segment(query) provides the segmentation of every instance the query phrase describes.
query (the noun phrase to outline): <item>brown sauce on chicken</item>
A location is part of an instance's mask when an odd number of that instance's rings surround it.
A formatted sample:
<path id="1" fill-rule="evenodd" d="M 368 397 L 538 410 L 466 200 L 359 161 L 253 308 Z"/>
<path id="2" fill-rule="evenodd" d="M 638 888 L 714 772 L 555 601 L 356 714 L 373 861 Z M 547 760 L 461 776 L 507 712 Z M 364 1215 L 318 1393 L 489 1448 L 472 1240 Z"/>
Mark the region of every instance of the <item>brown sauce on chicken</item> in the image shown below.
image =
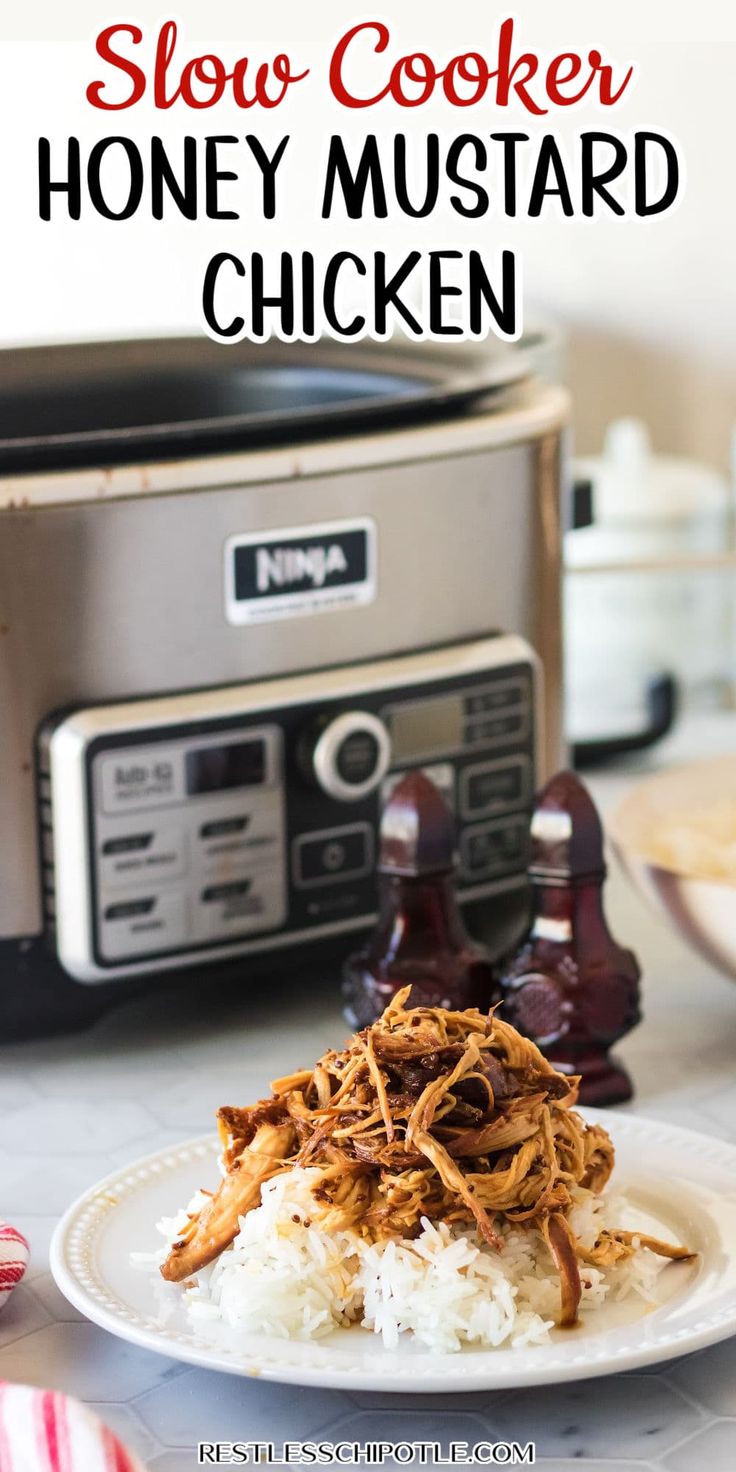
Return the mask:
<path id="1" fill-rule="evenodd" d="M 492 1014 L 436 1008 L 406 1009 L 409 988 L 397 995 L 380 1019 L 352 1038 L 344 1050 L 326 1052 L 314 1067 L 274 1081 L 271 1097 L 246 1108 L 224 1107 L 218 1115 L 225 1173 L 219 1189 L 188 1225 L 161 1269 L 165 1278 L 181 1281 L 215 1258 L 236 1236 L 240 1217 L 259 1203 L 262 1183 L 280 1172 L 303 1165 L 321 1171 L 313 1195 L 322 1230 L 352 1230 L 371 1240 L 418 1235 L 422 1219 L 475 1225 L 489 1247 L 500 1248 L 499 1219 L 540 1228 L 560 1277 L 560 1325 L 575 1323 L 581 1294 L 580 1262 L 605 1268 L 642 1247 L 671 1258 L 690 1256 L 689 1250 L 623 1231 L 604 1231 L 588 1250 L 577 1241 L 567 1218 L 577 1186 L 600 1192 L 615 1163 L 613 1145 L 602 1126 L 587 1124 L 574 1109 L 579 1079 L 557 1073 L 534 1044 Z"/>

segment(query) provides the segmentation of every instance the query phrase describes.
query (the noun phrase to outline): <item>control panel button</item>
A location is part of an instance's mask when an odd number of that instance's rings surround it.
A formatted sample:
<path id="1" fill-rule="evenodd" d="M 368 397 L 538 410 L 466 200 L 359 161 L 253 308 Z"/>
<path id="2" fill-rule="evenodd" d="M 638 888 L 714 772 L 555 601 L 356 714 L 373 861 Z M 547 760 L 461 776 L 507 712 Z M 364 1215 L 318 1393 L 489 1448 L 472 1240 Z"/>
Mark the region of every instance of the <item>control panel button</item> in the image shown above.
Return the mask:
<path id="1" fill-rule="evenodd" d="M 197 943 L 222 940 L 238 935 L 246 935 L 279 928 L 284 924 L 286 917 L 286 904 L 283 871 L 274 870 L 217 884 L 204 886 L 197 896 L 193 909 L 193 924 L 194 938 Z"/>
<path id="2" fill-rule="evenodd" d="M 464 879 L 474 882 L 511 873 L 525 866 L 528 849 L 528 819 L 524 816 L 511 819 L 498 819 L 463 829 L 460 841 L 461 868 Z"/>
<path id="3" fill-rule="evenodd" d="M 116 856 L 120 854 L 125 854 L 145 852 L 149 848 L 153 838 L 153 833 L 127 835 L 117 838 L 107 840 L 102 846 L 102 856 Z"/>
<path id="4" fill-rule="evenodd" d="M 100 950 L 109 962 L 178 948 L 188 942 L 185 897 L 176 891 L 122 898 L 104 906 L 100 924 Z"/>
<path id="5" fill-rule="evenodd" d="M 470 745 L 497 744 L 526 734 L 527 720 L 526 712 L 520 711 L 487 718 L 481 718 L 468 721 L 464 729 L 463 741 L 466 746 Z"/>
<path id="6" fill-rule="evenodd" d="M 197 826 L 194 849 L 197 865 L 203 865 L 206 872 L 228 878 L 233 867 L 238 871 L 257 864 L 272 868 L 281 849 L 282 837 L 280 809 L 273 802 L 268 794 L 250 797 L 250 810 L 210 818 Z"/>
<path id="7" fill-rule="evenodd" d="M 390 739 L 385 725 L 378 717 L 367 711 L 350 711 L 342 714 L 311 734 L 305 745 L 308 762 L 317 785 L 331 798 L 344 802 L 356 801 L 367 796 L 379 786 L 389 767 L 391 751 Z"/>
<path id="8" fill-rule="evenodd" d="M 152 914 L 156 906 L 156 897 L 142 897 L 134 899 L 118 902 L 107 906 L 104 913 L 104 920 L 109 921 L 123 920 Z"/>
<path id="9" fill-rule="evenodd" d="M 294 842 L 294 882 L 300 889 L 351 880 L 369 874 L 373 865 L 373 833 L 369 824 L 358 824 L 305 835 Z"/>
<path id="10" fill-rule="evenodd" d="M 494 686 L 469 693 L 464 700 L 464 709 L 467 716 L 471 717 L 523 705 L 526 687 L 519 681 L 510 683 L 502 682 Z"/>
<path id="11" fill-rule="evenodd" d="M 103 890 L 109 887 L 116 888 L 155 877 L 167 878 L 181 875 L 186 867 L 186 837 L 181 825 L 168 822 L 155 821 L 148 827 L 124 828 L 121 832 L 120 824 L 108 823 L 101 825 L 98 865 L 101 886 Z"/>
<path id="12" fill-rule="evenodd" d="M 357 730 L 343 740 L 337 751 L 335 764 L 340 777 L 352 786 L 363 783 L 373 777 L 379 757 L 379 744 L 373 732 L 365 730 Z"/>
<path id="13" fill-rule="evenodd" d="M 223 900 L 237 904 L 243 902 L 253 887 L 253 879 L 242 879 L 216 885 L 208 886 L 201 893 L 201 903 L 218 903 Z"/>
<path id="14" fill-rule="evenodd" d="M 518 807 L 530 800 L 532 782 L 531 765 L 528 757 L 518 757 L 509 759 L 473 764 L 462 771 L 460 781 L 462 817 L 466 819 L 475 820 Z"/>
<path id="15" fill-rule="evenodd" d="M 234 816 L 228 816 L 204 823 L 199 827 L 199 837 L 204 840 L 221 838 L 244 833 L 250 821 L 250 814 Z"/>

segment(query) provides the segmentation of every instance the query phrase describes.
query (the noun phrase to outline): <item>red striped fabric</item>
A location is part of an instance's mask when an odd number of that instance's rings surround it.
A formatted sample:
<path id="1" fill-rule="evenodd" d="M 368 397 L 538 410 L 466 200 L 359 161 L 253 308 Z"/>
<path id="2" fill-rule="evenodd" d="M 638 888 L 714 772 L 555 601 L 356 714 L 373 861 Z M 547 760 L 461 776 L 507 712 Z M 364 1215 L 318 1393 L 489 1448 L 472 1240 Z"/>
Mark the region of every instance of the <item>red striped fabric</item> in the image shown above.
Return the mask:
<path id="1" fill-rule="evenodd" d="M 41 1397 L 41 1414 L 46 1445 L 49 1472 L 62 1472 L 59 1444 L 56 1399 L 52 1392 L 44 1392 Z"/>
<path id="2" fill-rule="evenodd" d="M 58 1392 L 0 1382 L 0 1472 L 146 1472 L 139 1459 L 125 1448 L 109 1428 L 79 1402 Z"/>
<path id="3" fill-rule="evenodd" d="M 8 1301 L 11 1293 L 24 1276 L 29 1259 L 29 1250 L 27 1241 L 19 1231 L 7 1223 L 0 1221 L 0 1312 Z"/>
<path id="4" fill-rule="evenodd" d="M 108 1428 L 104 1428 L 106 1441 L 106 1453 L 108 1460 L 106 1464 L 106 1472 L 135 1472 L 135 1468 L 123 1446 Z"/>
<path id="5" fill-rule="evenodd" d="M 9 1437 L 5 1427 L 5 1418 L 4 1411 L 6 1386 L 0 1381 L 0 1472 L 15 1472 L 12 1459 Z"/>
<path id="6" fill-rule="evenodd" d="M 110 1430 L 80 1403 L 58 1392 L 0 1382 L 0 1472 L 146 1472 L 139 1460 L 122 1445 Z M 0 1310 L 6 1304 L 13 1290 L 24 1276 L 29 1260 L 29 1246 L 22 1233 L 7 1223 L 0 1221 Z"/>

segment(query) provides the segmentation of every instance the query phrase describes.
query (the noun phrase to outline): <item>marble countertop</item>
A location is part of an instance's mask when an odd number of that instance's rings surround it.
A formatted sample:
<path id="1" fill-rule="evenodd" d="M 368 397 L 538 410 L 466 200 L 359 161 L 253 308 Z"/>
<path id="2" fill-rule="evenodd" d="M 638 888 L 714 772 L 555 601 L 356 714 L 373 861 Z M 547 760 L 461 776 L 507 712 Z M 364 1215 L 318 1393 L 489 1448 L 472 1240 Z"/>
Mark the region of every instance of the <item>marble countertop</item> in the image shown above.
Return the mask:
<path id="1" fill-rule="evenodd" d="M 121 1006 L 86 1033 L 8 1046 L 0 1051 L 0 1114 L 5 1122 L 0 1153 L 0 1211 L 28 1236 L 33 1254 L 29 1273 L 0 1318 L 0 1377 L 63 1389 L 89 1403 L 155 1472 L 191 1472 L 197 1439 L 302 1440 L 318 1432 L 325 1439 L 534 1440 L 545 1472 L 576 1468 L 634 1472 L 656 1467 L 675 1472 L 726 1472 L 736 1455 L 736 1339 L 655 1370 L 530 1391 L 427 1398 L 293 1389 L 198 1371 L 126 1345 L 86 1321 L 61 1297 L 48 1271 L 48 1243 L 58 1217 L 76 1195 L 114 1167 L 208 1129 L 218 1104 L 259 1096 L 272 1076 L 313 1058 L 347 1033 L 333 985 L 306 991 L 293 980 L 279 992 L 276 1030 L 273 992 L 208 998 L 206 1007 L 163 995 Z M 608 915 L 617 937 L 636 948 L 644 971 L 644 1022 L 618 1050 L 633 1075 L 637 1095 L 629 1109 L 736 1140 L 736 987 L 692 956 L 614 872 L 608 886 Z M 687 723 L 654 753 L 597 778 L 591 785 L 605 808 L 638 771 L 683 757 L 735 750 L 736 715 Z"/>

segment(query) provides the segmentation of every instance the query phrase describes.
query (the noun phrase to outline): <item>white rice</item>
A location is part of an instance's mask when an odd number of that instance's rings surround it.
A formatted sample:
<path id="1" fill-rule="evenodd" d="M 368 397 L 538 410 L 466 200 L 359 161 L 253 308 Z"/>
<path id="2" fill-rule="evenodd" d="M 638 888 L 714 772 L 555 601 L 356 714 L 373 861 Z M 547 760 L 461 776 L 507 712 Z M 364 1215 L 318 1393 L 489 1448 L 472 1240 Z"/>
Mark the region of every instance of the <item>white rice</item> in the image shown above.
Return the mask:
<path id="1" fill-rule="evenodd" d="M 322 1337 L 338 1327 L 358 1322 L 381 1337 L 387 1349 L 394 1349 L 404 1334 L 435 1352 L 454 1352 L 466 1345 L 484 1347 L 537 1345 L 547 1340 L 559 1305 L 559 1280 L 540 1232 L 502 1225 L 503 1249 L 497 1253 L 481 1242 L 476 1231 L 423 1222 L 419 1237 L 369 1246 L 352 1232 L 322 1232 L 311 1187 L 320 1177 L 316 1170 L 296 1169 L 270 1180 L 262 1189 L 262 1204 L 241 1219 L 238 1237 L 213 1265 L 196 1273 L 184 1296 L 191 1321 L 221 1321 L 245 1333 L 308 1341 Z M 650 1304 L 661 1262 L 644 1250 L 616 1268 L 603 1271 L 583 1265 L 581 1315 L 591 1314 L 607 1299 L 638 1295 Z M 580 1189 L 569 1220 L 582 1243 L 592 1245 L 609 1215 L 601 1199 Z M 185 1214 L 158 1224 L 169 1246 L 187 1218 Z M 621 1224 L 621 1203 L 610 1216 Z"/>

